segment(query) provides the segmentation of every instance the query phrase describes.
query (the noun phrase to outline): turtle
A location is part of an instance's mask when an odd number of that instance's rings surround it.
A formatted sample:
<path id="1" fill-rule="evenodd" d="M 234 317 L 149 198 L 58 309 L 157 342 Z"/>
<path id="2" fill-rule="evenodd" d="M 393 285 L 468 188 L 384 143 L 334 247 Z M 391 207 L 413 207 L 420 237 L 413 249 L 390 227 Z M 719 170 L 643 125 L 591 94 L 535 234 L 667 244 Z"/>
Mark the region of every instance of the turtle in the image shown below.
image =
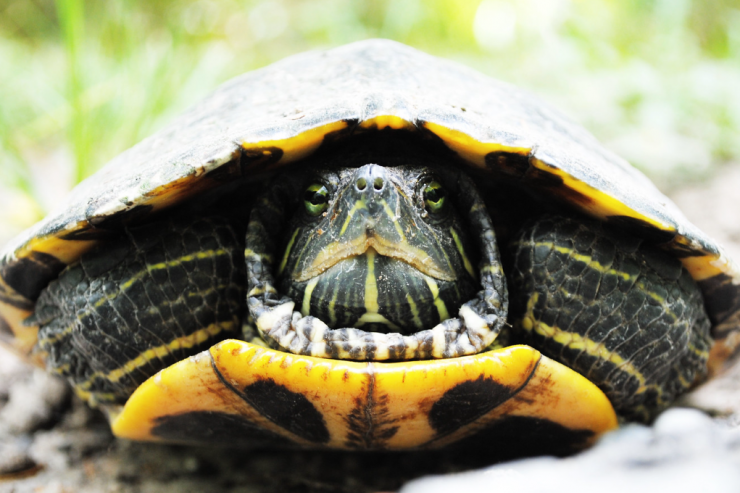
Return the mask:
<path id="1" fill-rule="evenodd" d="M 106 413 L 115 435 L 134 440 L 251 447 L 297 447 L 354 450 L 408 450 L 522 445 L 548 451 L 584 448 L 626 420 L 648 422 L 678 396 L 729 365 L 740 347 L 740 271 L 720 246 L 695 227 L 644 175 L 598 143 L 591 134 L 531 94 L 460 65 L 389 40 L 368 40 L 329 50 L 299 54 L 231 80 L 165 128 L 125 152 L 76 187 L 55 212 L 11 241 L 0 257 L 0 341 L 18 354 L 68 379 L 79 397 Z"/>

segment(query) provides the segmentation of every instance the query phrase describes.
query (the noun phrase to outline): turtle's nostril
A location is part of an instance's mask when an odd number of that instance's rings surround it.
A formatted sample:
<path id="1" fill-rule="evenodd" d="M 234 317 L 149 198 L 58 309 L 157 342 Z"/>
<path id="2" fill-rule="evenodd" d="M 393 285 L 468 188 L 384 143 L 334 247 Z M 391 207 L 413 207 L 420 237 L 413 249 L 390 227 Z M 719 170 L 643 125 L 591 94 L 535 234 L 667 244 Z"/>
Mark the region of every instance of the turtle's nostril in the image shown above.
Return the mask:
<path id="1" fill-rule="evenodd" d="M 376 177 L 373 183 L 375 191 L 381 191 L 383 188 L 384 184 L 384 180 L 380 177 Z"/>
<path id="2" fill-rule="evenodd" d="M 359 191 L 362 191 L 366 189 L 367 183 L 365 179 L 366 178 L 359 178 L 356 183 L 356 186 Z"/>

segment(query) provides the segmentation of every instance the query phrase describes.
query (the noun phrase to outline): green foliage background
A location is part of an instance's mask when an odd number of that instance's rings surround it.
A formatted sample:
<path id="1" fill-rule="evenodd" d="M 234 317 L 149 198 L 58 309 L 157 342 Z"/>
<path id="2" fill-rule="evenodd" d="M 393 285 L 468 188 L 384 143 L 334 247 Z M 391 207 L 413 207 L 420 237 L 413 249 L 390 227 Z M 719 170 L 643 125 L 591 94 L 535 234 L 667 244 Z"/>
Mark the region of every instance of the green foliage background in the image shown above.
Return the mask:
<path id="1" fill-rule="evenodd" d="M 73 186 L 118 153 L 145 138 L 226 79 L 300 51 L 330 47 L 370 37 L 392 38 L 440 56 L 456 59 L 486 73 L 533 90 L 585 125 L 602 141 L 665 186 L 708 175 L 724 163 L 740 160 L 740 0 L 291 0 L 148 0 L 0 0 L 0 239 L 41 218 Z"/>

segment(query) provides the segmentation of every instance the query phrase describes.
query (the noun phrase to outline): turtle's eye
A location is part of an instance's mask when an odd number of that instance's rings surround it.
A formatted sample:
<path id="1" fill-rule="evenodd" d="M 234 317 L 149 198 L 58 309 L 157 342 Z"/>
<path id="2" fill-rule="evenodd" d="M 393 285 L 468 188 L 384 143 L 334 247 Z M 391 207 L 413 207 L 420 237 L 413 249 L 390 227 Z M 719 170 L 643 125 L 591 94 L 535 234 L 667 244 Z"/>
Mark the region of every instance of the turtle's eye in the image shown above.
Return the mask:
<path id="1" fill-rule="evenodd" d="M 432 213 L 438 213 L 442 211 L 446 204 L 446 198 L 447 192 L 438 181 L 435 180 L 427 185 L 424 190 L 424 200 L 426 208 Z"/>
<path id="2" fill-rule="evenodd" d="M 329 196 L 329 192 L 325 186 L 319 183 L 314 183 L 309 186 L 304 193 L 304 205 L 309 215 L 313 216 L 317 216 L 328 208 Z"/>

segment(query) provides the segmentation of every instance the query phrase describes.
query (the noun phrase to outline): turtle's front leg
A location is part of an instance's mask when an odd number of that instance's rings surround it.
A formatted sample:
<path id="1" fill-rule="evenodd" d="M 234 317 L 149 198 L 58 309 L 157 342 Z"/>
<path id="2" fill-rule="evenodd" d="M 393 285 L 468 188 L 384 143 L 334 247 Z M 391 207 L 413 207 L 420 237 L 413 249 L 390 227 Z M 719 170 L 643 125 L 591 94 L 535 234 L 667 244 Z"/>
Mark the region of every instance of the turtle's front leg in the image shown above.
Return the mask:
<path id="1" fill-rule="evenodd" d="M 119 239 L 108 242 L 83 256 L 79 262 L 68 267 L 41 294 L 29 323 L 41 325 L 36 350 L 48 353 L 47 364 L 50 370 L 69 379 L 78 395 L 93 405 L 104 403 L 122 403 L 145 380 L 167 366 L 197 353 L 223 339 L 237 335 L 245 312 L 245 275 L 242 228 L 218 217 L 162 221 L 126 230 Z"/>
<path id="2" fill-rule="evenodd" d="M 708 320 L 699 288 L 678 260 L 637 238 L 613 232 L 592 221 L 548 216 L 525 228 L 513 243 L 513 271 L 509 273 L 511 300 L 511 317 L 516 338 L 538 349 L 544 354 L 574 369 L 599 386 L 611 400 L 617 412 L 629 419 L 647 421 L 705 375 L 709 348 L 711 344 Z"/>

